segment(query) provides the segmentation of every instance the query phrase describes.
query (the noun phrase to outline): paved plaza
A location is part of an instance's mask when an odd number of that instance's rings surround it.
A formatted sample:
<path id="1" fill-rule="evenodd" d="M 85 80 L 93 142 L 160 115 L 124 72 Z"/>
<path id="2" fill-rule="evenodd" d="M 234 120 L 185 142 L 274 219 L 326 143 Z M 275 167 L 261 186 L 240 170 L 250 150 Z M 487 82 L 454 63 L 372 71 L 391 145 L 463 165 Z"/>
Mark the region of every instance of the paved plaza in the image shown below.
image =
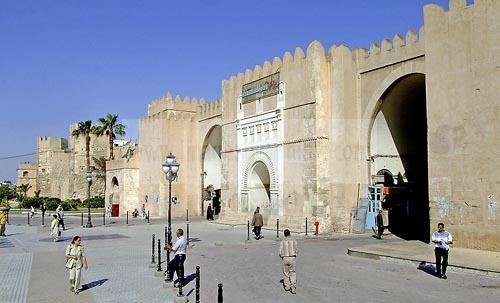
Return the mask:
<path id="1" fill-rule="evenodd" d="M 275 231 L 263 230 L 264 239 L 246 241 L 246 226 L 230 226 L 211 223 L 198 218 L 190 222 L 191 247 L 188 251 L 185 274 L 189 283 L 184 289 L 191 303 L 195 301 L 195 266 L 201 266 L 201 302 L 217 302 L 217 283 L 223 283 L 224 302 L 438 302 L 497 302 L 500 295 L 500 277 L 451 269 L 446 280 L 439 279 L 409 262 L 394 262 L 355 257 L 347 255 L 348 248 L 381 243 L 399 245 L 400 240 L 390 237 L 380 241 L 368 235 L 335 235 L 331 238 L 314 239 L 298 236 L 299 254 L 297 261 L 298 286 L 296 296 L 284 291 L 279 281 L 282 277 L 280 259 L 277 255 L 278 244 Z M 67 230 L 56 244 L 50 239 L 48 227 L 40 227 L 40 216 L 33 218 L 30 226 L 26 226 L 26 216 L 11 215 L 5 238 L 0 239 L 0 302 L 171 302 L 175 296 L 174 290 L 163 288 L 163 279 L 154 275 L 156 269 L 150 268 L 151 256 L 151 237 L 153 233 L 160 237 L 163 246 L 165 219 L 153 219 L 150 224 L 140 219 L 131 219 L 128 227 L 124 218 L 108 220 L 107 225 L 103 226 L 102 217 L 94 218 L 94 229 L 81 228 L 80 217 L 66 216 Z M 89 263 L 89 270 L 83 272 L 84 291 L 77 295 L 70 293 L 64 257 L 65 247 L 74 235 L 82 235 Z M 186 221 L 173 221 L 173 228 L 185 228 Z M 449 258 L 453 263 L 453 250 Z"/>

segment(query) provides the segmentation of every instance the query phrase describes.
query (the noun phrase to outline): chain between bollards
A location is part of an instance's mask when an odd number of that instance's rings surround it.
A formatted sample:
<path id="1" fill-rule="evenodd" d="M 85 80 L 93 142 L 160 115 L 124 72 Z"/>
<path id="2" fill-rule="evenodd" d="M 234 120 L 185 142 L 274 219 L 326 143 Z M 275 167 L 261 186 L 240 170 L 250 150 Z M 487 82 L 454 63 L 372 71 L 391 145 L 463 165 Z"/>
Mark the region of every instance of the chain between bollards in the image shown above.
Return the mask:
<path id="1" fill-rule="evenodd" d="M 276 238 L 279 239 L 279 219 L 277 219 L 276 226 Z"/>
<path id="2" fill-rule="evenodd" d="M 200 303 L 200 266 L 196 266 L 196 278 L 195 295 L 195 303 Z"/>
<path id="3" fill-rule="evenodd" d="M 81 214 L 81 226 L 83 227 L 84 226 L 83 219 L 83 211 Z"/>
<path id="4" fill-rule="evenodd" d="M 247 224 L 247 239 L 249 242 L 250 238 L 250 222 L 248 219 Z"/>
<path id="5" fill-rule="evenodd" d="M 149 225 L 150 222 L 149 211 L 148 209 L 147 216 L 147 222 Z"/>
<path id="6" fill-rule="evenodd" d="M 162 271 L 161 264 L 161 241 L 160 239 L 156 240 L 158 241 L 158 263 L 157 272 L 161 272 Z"/>
<path id="7" fill-rule="evenodd" d="M 127 211 L 126 214 L 126 223 L 128 226 L 129 222 L 129 211 Z"/>
<path id="8" fill-rule="evenodd" d="M 222 283 L 219 283 L 218 286 L 218 303 L 222 303 L 223 301 L 223 291 L 222 287 L 223 287 Z"/>
<path id="9" fill-rule="evenodd" d="M 153 234 L 152 237 L 152 258 L 151 263 L 155 263 L 155 234 Z"/>
<path id="10" fill-rule="evenodd" d="M 305 236 L 308 236 L 308 219 L 306 216 L 305 221 Z"/>

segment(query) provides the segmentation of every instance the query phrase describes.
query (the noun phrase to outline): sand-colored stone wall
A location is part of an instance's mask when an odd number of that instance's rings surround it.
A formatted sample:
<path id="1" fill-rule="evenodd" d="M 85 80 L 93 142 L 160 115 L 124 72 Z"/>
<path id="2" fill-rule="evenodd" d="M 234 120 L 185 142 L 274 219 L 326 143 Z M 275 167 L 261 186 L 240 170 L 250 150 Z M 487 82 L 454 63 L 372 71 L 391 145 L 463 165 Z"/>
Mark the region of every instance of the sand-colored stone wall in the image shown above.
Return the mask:
<path id="1" fill-rule="evenodd" d="M 500 192 L 498 172 L 500 171 L 499 152 L 500 133 L 497 120 L 500 115 L 499 96 L 500 79 L 499 75 L 500 49 L 500 1 L 475 1 L 474 6 L 466 6 L 465 1 L 450 1 L 450 8 L 447 13 L 440 6 L 428 5 L 424 10 L 426 39 L 425 44 L 425 54 L 428 119 L 429 161 L 429 191 L 431 224 L 433 231 L 439 221 L 445 223 L 447 229 L 454 234 L 456 245 L 466 247 L 500 251 L 500 209 L 497 202 Z"/>
<path id="2" fill-rule="evenodd" d="M 17 181 L 16 183 L 18 187 L 22 184 L 26 184 L 30 186 L 31 186 L 26 193 L 28 197 L 32 197 L 37 189 L 36 190 L 37 170 L 37 165 L 33 163 L 30 163 L 26 162 L 18 165 L 17 174 Z"/>

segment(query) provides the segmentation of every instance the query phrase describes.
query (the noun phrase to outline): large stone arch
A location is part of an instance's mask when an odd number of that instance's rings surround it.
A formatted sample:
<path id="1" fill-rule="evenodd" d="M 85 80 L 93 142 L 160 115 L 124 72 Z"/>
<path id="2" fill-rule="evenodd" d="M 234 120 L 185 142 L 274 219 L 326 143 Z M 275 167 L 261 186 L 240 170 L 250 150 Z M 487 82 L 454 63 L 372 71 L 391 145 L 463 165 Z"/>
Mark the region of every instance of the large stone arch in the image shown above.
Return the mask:
<path id="1" fill-rule="evenodd" d="M 390 89 L 390 87 L 400 79 L 413 74 L 425 74 L 425 63 L 420 61 L 412 61 L 404 63 L 400 66 L 392 71 L 380 84 L 373 92 L 366 106 L 363 111 L 360 130 L 361 131 L 360 140 L 361 147 L 367 147 L 360 149 L 361 155 L 360 159 L 369 159 L 370 153 L 370 148 L 371 132 L 376 116 L 382 105 L 381 97 Z M 370 183 L 370 172 L 367 170 L 364 180 L 366 183 Z"/>
<path id="2" fill-rule="evenodd" d="M 205 134 L 204 137 L 201 150 L 201 158 L 200 158 L 202 170 L 205 173 L 208 180 L 204 181 L 206 187 L 209 184 L 213 185 L 215 189 L 221 189 L 221 172 L 222 164 L 221 160 L 222 140 L 222 126 L 219 124 L 213 124 L 208 130 Z M 213 171 L 218 168 L 218 172 Z"/>

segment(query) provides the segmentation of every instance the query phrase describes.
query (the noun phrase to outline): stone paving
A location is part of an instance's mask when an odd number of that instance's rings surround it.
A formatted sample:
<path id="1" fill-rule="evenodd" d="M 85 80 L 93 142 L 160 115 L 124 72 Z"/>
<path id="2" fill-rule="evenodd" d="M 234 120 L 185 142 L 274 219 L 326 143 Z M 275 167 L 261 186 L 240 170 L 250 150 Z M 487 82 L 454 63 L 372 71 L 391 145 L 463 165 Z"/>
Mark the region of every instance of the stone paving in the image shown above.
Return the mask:
<path id="1" fill-rule="evenodd" d="M 449 302 L 469 302 L 480 298 L 482 302 L 497 302 L 500 294 L 500 279 L 493 277 L 468 273 L 450 273 L 448 280 L 439 279 L 411 264 L 403 264 L 352 257 L 346 254 L 348 248 L 374 243 L 398 243 L 392 239 L 376 240 L 369 235 L 356 236 L 340 235 L 327 239 L 320 239 L 297 237 L 299 244 L 299 255 L 297 259 L 298 287 L 296 296 L 284 291 L 279 281 L 282 277 L 280 259 L 277 255 L 278 244 L 275 231 L 263 230 L 264 239 L 246 241 L 246 226 L 229 226 L 209 223 L 199 218 L 190 223 L 191 249 L 189 247 L 185 273 L 189 280 L 184 290 L 190 301 L 194 302 L 194 272 L 197 265 L 201 266 L 201 302 L 217 302 L 217 283 L 223 283 L 224 302 L 426 302 L 430 301 Z M 96 220 L 93 229 L 82 229 L 79 217 L 66 217 L 68 230 L 64 232 L 60 242 L 55 243 L 50 240 L 48 227 L 37 226 L 40 218 L 33 218 L 31 226 L 27 226 L 23 216 L 11 216 L 11 224 L 7 226 L 7 240 L 12 244 L 0 249 L 0 302 L 171 302 L 175 297 L 174 289 L 163 289 L 163 278 L 155 276 L 156 269 L 149 267 L 151 260 L 151 234 L 155 233 L 164 245 L 164 219 L 153 219 L 151 225 L 140 219 L 131 220 L 127 227 L 124 219 L 111 219 L 105 227 Z M 81 235 L 89 261 L 89 271 L 82 271 L 84 290 L 78 295 L 70 294 L 67 273 L 64 267 L 64 249 L 73 235 Z M 173 221 L 173 228 L 186 227 L 186 221 Z"/>

